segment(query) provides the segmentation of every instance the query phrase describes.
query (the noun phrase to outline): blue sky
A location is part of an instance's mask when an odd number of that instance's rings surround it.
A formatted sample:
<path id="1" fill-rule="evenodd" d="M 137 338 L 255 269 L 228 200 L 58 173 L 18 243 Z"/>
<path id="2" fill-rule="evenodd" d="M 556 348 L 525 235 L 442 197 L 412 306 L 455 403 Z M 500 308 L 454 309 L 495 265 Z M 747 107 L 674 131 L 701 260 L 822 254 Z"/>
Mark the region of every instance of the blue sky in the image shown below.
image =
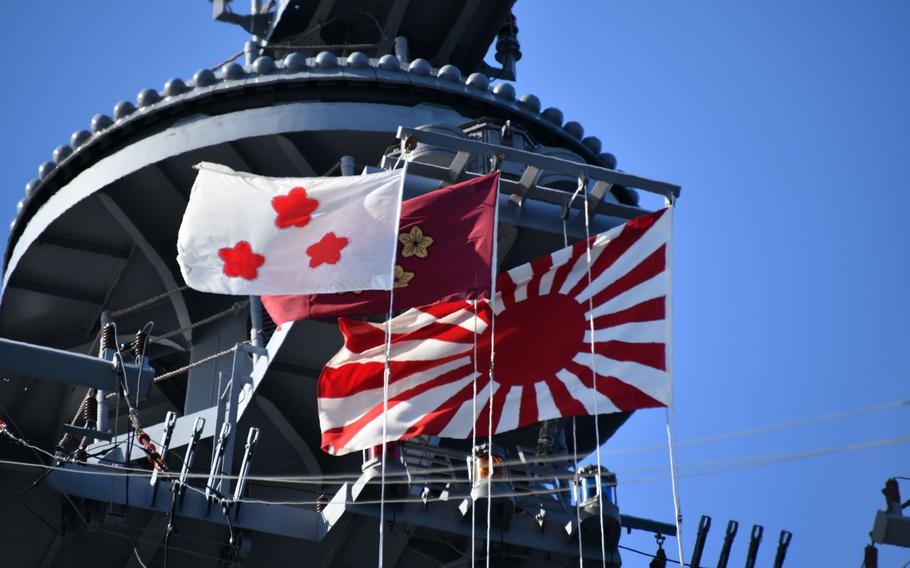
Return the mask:
<path id="1" fill-rule="evenodd" d="M 879 404 L 910 397 L 910 372 L 907 365 L 910 259 L 905 212 L 910 181 L 904 171 L 910 157 L 910 4 L 901 0 L 772 2 L 591 1 L 555 4 L 521 0 L 516 9 L 524 58 L 519 63 L 518 93 L 532 92 L 603 140 L 605 149 L 617 155 L 621 169 L 683 185 L 675 219 L 674 270 L 674 356 L 679 441 Z M 8 46 L 0 98 L 4 141 L 0 159 L 0 203 L 11 221 L 25 184 L 54 149 L 99 112 L 110 113 L 115 103 L 175 76 L 186 78 L 238 51 L 245 37 L 239 29 L 210 22 L 209 2 L 178 0 L 133 4 L 98 0 L 91 3 L 9 3 L 0 26 Z M 715 564 L 727 518 L 741 523 L 730 566 L 742 565 L 752 523 L 766 526 L 759 562 L 770 566 L 779 529 L 790 529 L 795 535 L 786 566 L 859 566 L 885 478 L 910 474 L 910 453 L 904 444 L 681 479 L 681 497 L 689 551 L 699 514 L 715 518 L 704 561 Z M 678 460 L 682 465 L 845 446 L 910 434 L 910 408 L 904 407 L 719 443 L 679 447 Z M 663 412 L 639 412 L 605 448 L 604 463 L 620 472 L 620 505 L 625 513 L 672 520 L 669 481 L 643 479 L 666 476 L 666 451 L 610 455 L 620 450 L 665 443 Z M 910 549 L 882 548 L 880 565 L 897 567 L 910 560 Z M 632 533 L 622 543 L 653 552 L 653 537 Z M 627 566 L 646 566 L 646 560 L 626 552 Z"/>

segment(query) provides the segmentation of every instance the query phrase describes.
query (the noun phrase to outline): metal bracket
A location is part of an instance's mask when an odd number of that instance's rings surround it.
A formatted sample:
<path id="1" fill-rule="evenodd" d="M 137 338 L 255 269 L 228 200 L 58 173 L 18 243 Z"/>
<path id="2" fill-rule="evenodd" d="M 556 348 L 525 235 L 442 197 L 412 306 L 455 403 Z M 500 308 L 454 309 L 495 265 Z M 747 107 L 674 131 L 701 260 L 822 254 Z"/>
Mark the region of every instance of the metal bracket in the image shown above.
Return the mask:
<path id="1" fill-rule="evenodd" d="M 212 459 L 209 475 L 206 482 L 205 495 L 207 501 L 206 512 L 206 516 L 209 514 L 212 503 L 216 497 L 214 488 L 215 488 L 216 479 L 220 476 L 222 469 L 226 447 L 231 434 L 231 425 L 227 422 L 222 423 L 217 444 Z"/>
<path id="2" fill-rule="evenodd" d="M 111 432 L 107 432 L 94 429 L 79 427 L 68 423 L 64 423 L 62 428 L 64 433 L 68 433 L 77 438 L 87 437 L 99 440 L 111 441 L 113 439 L 113 435 Z"/>
<path id="3" fill-rule="evenodd" d="M 730 520 L 728 523 L 724 540 L 717 566 L 717 568 L 726 568 L 729 558 L 731 548 L 738 530 L 738 522 L 734 520 Z"/>
<path id="4" fill-rule="evenodd" d="M 701 560 L 707 537 L 709 531 L 711 526 L 711 517 L 709 516 L 703 515 L 700 520 L 698 528 L 697 536 L 690 562 L 690 566 L 693 566 L 697 568 L 701 565 Z"/>
<path id="5" fill-rule="evenodd" d="M 239 511 L 241 503 L 241 499 L 245 488 L 248 475 L 254 450 L 258 441 L 260 432 L 259 428 L 252 427 L 249 429 L 244 454 L 233 496 L 234 510 L 235 518 L 239 516 Z"/>
<path id="6" fill-rule="evenodd" d="M 197 446 L 205 424 L 205 419 L 201 417 L 197 417 L 194 423 L 192 436 L 187 447 L 176 490 L 178 493 L 178 498 L 182 501 L 188 475 L 192 467 L 196 453 Z"/>
<path id="7" fill-rule="evenodd" d="M 757 558 L 757 556 L 763 533 L 763 526 L 759 525 L 753 525 L 751 533 L 750 542 L 745 565 L 745 568 L 754 568 Z"/>
<path id="8" fill-rule="evenodd" d="M 162 435 L 161 448 L 159 452 L 162 462 L 166 460 L 171 439 L 176 422 L 177 415 L 172 411 L 168 411 L 166 415 L 164 431 Z M 158 478 L 161 471 L 160 466 L 156 463 L 149 481 L 152 491 L 152 502 L 153 504 L 157 495 L 158 483 Z"/>
<path id="9" fill-rule="evenodd" d="M 454 151 L 487 156 L 501 154 L 504 160 L 535 167 L 540 170 L 593 180 L 642 190 L 662 195 L 672 200 L 679 196 L 681 188 L 676 185 L 649 179 L 601 167 L 528 152 L 509 147 L 446 135 L 435 132 L 400 126 L 397 133 L 399 139 L 413 138 L 418 142 Z"/>
<path id="10" fill-rule="evenodd" d="M 782 568 L 788 547 L 792 538 L 792 532 L 785 530 L 781 530 L 773 568 Z"/>

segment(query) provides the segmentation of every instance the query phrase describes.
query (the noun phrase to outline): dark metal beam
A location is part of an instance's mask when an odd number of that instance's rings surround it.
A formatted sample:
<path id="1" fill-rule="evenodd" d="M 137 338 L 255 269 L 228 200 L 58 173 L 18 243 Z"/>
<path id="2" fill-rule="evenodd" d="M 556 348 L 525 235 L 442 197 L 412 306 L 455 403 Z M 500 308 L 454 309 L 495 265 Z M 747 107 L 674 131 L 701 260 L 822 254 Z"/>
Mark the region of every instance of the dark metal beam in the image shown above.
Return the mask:
<path id="1" fill-rule="evenodd" d="M 171 500 L 171 481 L 159 481 L 158 491 L 153 493 L 152 488 L 147 481 L 139 480 L 127 485 L 124 476 L 102 475 L 111 472 L 109 468 L 81 465 L 77 466 L 65 466 L 51 474 L 51 478 L 61 490 L 71 495 L 102 502 L 125 504 L 128 489 L 130 506 L 165 513 L 170 512 Z M 246 529 L 312 541 L 320 541 L 328 531 L 328 526 L 322 515 L 314 510 L 298 507 L 275 505 L 269 506 L 253 503 L 246 503 L 239 509 L 231 513 L 233 527 Z M 177 515 L 227 526 L 227 521 L 217 505 L 209 507 L 204 496 L 192 490 L 186 490 L 175 511 Z"/>
<path id="2" fill-rule="evenodd" d="M 385 37 L 390 37 L 398 32 L 400 25 L 409 3 L 409 0 L 395 0 L 388 13 L 383 29 L 383 33 Z"/>
<path id="3" fill-rule="evenodd" d="M 621 515 L 621 525 L 626 528 L 646 531 L 655 533 L 659 533 L 666 536 L 676 536 L 676 529 L 675 524 L 662 522 L 638 517 L 630 515 Z"/>
<path id="4" fill-rule="evenodd" d="M 584 177 L 590 180 L 602 180 L 609 183 L 656 193 L 672 199 L 679 196 L 681 188 L 676 185 L 649 179 L 605 168 L 524 151 L 508 147 L 462 138 L 458 138 L 434 132 L 400 126 L 396 137 L 400 140 L 412 137 L 418 142 L 455 151 L 464 151 L 483 156 L 491 156 L 503 153 L 505 161 L 515 162 L 553 173 L 559 173 L 576 177 Z"/>
<path id="5" fill-rule="evenodd" d="M 119 247 L 104 243 L 90 241 L 75 237 L 57 234 L 53 234 L 45 232 L 36 240 L 36 244 L 40 245 L 53 246 L 83 252 L 125 260 L 131 255 L 131 249 L 126 247 Z"/>
<path id="6" fill-rule="evenodd" d="M 475 13 L 480 4 L 480 0 L 466 0 L 461 11 L 455 21 L 449 29 L 447 36 L 441 45 L 434 59 L 442 65 L 442 62 L 448 62 L 456 46 L 463 36 L 465 30 L 472 21 Z"/>
<path id="7" fill-rule="evenodd" d="M 7 288 L 14 288 L 66 299 L 70 300 L 83 302 L 95 305 L 102 305 L 105 300 L 105 294 L 87 290 L 81 290 L 70 287 L 42 282 L 20 277 L 12 277 L 7 284 Z"/>
<path id="8" fill-rule="evenodd" d="M 116 367 L 112 362 L 91 356 L 0 338 L 0 373 L 12 376 L 23 376 L 85 386 L 108 391 L 115 391 L 118 381 Z M 124 364 L 124 370 L 128 379 L 135 379 L 140 371 L 145 378 L 140 386 L 140 396 L 146 396 L 155 372 L 149 367 L 142 367 L 132 364 Z M 130 380 L 129 385 L 134 385 L 136 380 Z"/>

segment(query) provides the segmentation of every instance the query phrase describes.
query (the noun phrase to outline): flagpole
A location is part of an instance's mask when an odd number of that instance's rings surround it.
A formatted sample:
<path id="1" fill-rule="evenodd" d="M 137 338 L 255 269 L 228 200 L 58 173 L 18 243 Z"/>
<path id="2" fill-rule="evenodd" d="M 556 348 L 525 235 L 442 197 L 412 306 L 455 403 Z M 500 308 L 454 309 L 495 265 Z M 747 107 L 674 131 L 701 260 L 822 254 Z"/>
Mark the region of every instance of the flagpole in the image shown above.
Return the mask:
<path id="1" fill-rule="evenodd" d="M 490 323 L 491 332 L 490 340 L 489 386 L 490 390 L 488 426 L 488 441 L 487 464 L 488 468 L 487 483 L 487 496 L 486 559 L 486 568 L 490 568 L 490 543 L 492 498 L 493 458 L 493 392 L 495 352 L 496 288 L 496 282 L 498 270 L 498 231 L 499 211 L 498 202 L 501 176 L 497 174 L 496 198 L 494 204 L 493 236 L 492 241 L 490 303 L 491 308 Z M 501 168 L 501 160 L 497 155 L 496 160 L 496 169 Z"/>
<path id="2" fill-rule="evenodd" d="M 401 181 L 398 198 L 398 208 L 396 216 L 390 270 L 389 309 L 385 332 L 385 349 L 383 381 L 383 416 L 382 431 L 380 509 L 378 567 L 383 568 L 384 560 L 384 521 L 387 444 L 388 416 L 389 388 L 391 371 L 390 364 L 391 354 L 392 322 L 394 302 L 395 272 L 402 202 L 405 181 L 409 161 L 405 158 L 401 176 Z M 402 153 L 406 152 L 403 147 Z M 399 157 L 399 161 L 403 158 Z"/>
<path id="3" fill-rule="evenodd" d="M 670 238 L 667 243 L 666 264 L 667 268 L 666 291 L 666 335 L 667 339 L 666 367 L 672 390 L 673 375 L 672 369 L 672 244 L 673 216 L 676 198 L 671 196 L 666 199 L 667 213 L 671 215 L 670 220 Z M 671 481 L 671 486 L 673 498 L 677 536 L 677 545 L 680 564 L 684 562 L 682 523 L 682 519 L 677 477 L 675 465 L 675 455 L 672 431 L 675 430 L 675 410 L 673 410 L 671 419 L 671 408 L 669 404 L 666 408 L 666 423 Z"/>

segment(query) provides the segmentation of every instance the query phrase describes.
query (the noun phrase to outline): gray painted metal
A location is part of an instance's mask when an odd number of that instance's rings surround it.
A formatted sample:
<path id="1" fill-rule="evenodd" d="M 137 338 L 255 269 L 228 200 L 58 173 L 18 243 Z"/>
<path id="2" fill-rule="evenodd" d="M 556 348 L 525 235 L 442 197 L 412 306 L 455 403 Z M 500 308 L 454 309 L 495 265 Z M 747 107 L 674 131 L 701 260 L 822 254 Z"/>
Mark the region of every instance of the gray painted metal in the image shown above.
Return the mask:
<path id="1" fill-rule="evenodd" d="M 0 372 L 8 376 L 25 376 L 110 391 L 116 391 L 118 382 L 117 366 L 112 362 L 92 356 L 0 338 Z M 154 373 L 153 369 L 147 365 L 142 367 L 134 364 L 124 364 L 124 371 L 129 385 L 133 386 L 139 378 L 139 393 L 141 398 L 147 397 Z"/>
<path id="2" fill-rule="evenodd" d="M 573 557 L 578 557 L 578 545 L 567 539 L 563 527 L 555 523 L 546 523 L 542 531 L 534 518 L 515 514 L 508 530 L 493 528 L 491 532 L 491 540 L 535 549 Z M 467 537 L 471 535 L 470 522 L 465 523 L 456 502 L 433 502 L 426 508 L 420 503 L 407 503 L 387 506 L 386 515 L 394 518 L 396 523 L 405 523 Z M 351 503 L 345 505 L 345 510 L 361 515 L 379 519 L 379 506 Z M 598 560 L 602 558 L 599 542 L 583 542 L 584 557 Z M 619 555 L 615 550 L 606 550 L 606 560 L 608 565 L 621 563 Z"/>
<path id="3" fill-rule="evenodd" d="M 248 381 L 244 382 L 239 390 L 237 404 L 237 422 L 241 419 L 252 400 L 256 390 L 264 379 L 270 365 L 294 324 L 291 322 L 284 325 L 272 335 L 264 352 L 255 351 L 258 354 Z M 196 418 L 201 418 L 205 421 L 198 439 L 212 438 L 217 433 L 219 407 L 213 406 L 177 418 L 171 440 L 170 450 L 187 445 L 193 437 Z M 89 453 L 95 453 L 110 448 L 115 445 L 123 445 L 127 440 L 127 434 L 115 436 L 112 442 L 97 443 L 90 446 Z M 165 429 L 165 422 L 144 427 L 144 431 L 153 439 L 160 439 Z M 144 451 L 134 445 L 129 460 L 135 460 L 144 457 Z"/>
<path id="4" fill-rule="evenodd" d="M 679 186 L 579 162 L 573 162 L 554 157 L 524 151 L 509 147 L 490 144 L 470 139 L 453 137 L 427 130 L 405 127 L 399 127 L 397 137 L 401 140 L 411 137 L 418 142 L 462 152 L 469 152 L 474 154 L 493 156 L 497 154 L 503 154 L 506 160 L 520 163 L 550 172 L 559 173 L 592 180 L 601 180 L 611 184 L 616 184 L 660 194 L 671 200 L 677 199 L 681 190 Z"/>
<path id="5" fill-rule="evenodd" d="M 170 512 L 171 498 L 171 481 L 160 481 L 162 486 L 153 499 L 153 487 L 139 479 L 135 479 L 127 485 L 125 475 L 108 475 L 111 469 L 87 465 L 72 466 L 64 465 L 49 476 L 61 489 L 70 495 L 98 501 L 125 504 L 128 489 L 130 506 L 165 513 Z M 318 541 L 324 537 L 329 527 L 322 515 L 313 510 L 299 507 L 273 505 L 269 506 L 247 503 L 232 521 L 235 527 L 271 533 L 305 540 Z M 209 507 L 205 497 L 196 491 L 186 491 L 176 510 L 178 515 L 227 526 L 227 521 L 217 507 Z"/>
<path id="6" fill-rule="evenodd" d="M 677 536 L 675 524 L 662 522 L 630 515 L 620 515 L 621 525 L 626 528 L 646 531 L 656 533 L 668 536 Z"/>
<path id="7" fill-rule="evenodd" d="M 104 158 L 81 172 L 69 183 L 57 191 L 29 220 L 16 242 L 8 261 L 3 285 L 5 289 L 19 262 L 29 248 L 57 218 L 80 201 L 133 172 L 170 157 L 206 147 L 251 137 L 298 132 L 336 130 L 375 132 L 395 132 L 400 124 L 423 124 L 440 122 L 459 123 L 468 120 L 452 110 L 429 105 L 410 107 L 364 103 L 339 103 L 311 102 L 285 104 L 262 108 L 244 110 L 212 117 L 200 117 L 176 125 L 164 131 L 143 139 Z M 111 199 L 102 200 L 107 208 L 113 203 Z"/>

